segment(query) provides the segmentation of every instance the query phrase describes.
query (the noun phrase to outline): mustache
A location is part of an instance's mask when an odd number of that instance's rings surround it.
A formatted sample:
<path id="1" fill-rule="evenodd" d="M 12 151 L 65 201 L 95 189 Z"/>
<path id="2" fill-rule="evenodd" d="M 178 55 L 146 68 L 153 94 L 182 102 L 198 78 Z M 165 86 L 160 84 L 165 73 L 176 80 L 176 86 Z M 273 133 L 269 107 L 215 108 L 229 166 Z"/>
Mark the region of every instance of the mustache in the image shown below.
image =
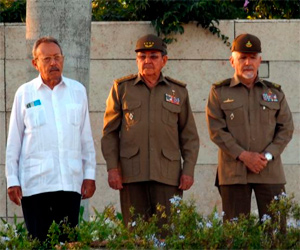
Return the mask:
<path id="1" fill-rule="evenodd" d="M 59 68 L 54 66 L 50 68 L 50 72 L 55 71 L 59 71 Z"/>
<path id="2" fill-rule="evenodd" d="M 254 70 L 254 67 L 252 66 L 246 66 L 242 69 L 245 70 Z"/>

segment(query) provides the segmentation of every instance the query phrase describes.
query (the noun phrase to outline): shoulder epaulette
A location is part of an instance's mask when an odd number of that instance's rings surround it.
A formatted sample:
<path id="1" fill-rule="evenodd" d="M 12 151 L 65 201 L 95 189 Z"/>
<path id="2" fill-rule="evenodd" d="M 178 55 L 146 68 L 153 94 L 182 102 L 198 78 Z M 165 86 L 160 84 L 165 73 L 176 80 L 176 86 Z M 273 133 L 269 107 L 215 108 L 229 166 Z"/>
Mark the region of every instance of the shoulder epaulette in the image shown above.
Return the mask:
<path id="1" fill-rule="evenodd" d="M 229 85 L 231 81 L 231 78 L 224 80 L 214 83 L 213 85 L 215 88 L 223 86 Z"/>
<path id="2" fill-rule="evenodd" d="M 171 82 L 183 87 L 186 87 L 186 84 L 182 82 L 172 78 L 168 76 L 165 76 L 166 79 Z"/>
<path id="3" fill-rule="evenodd" d="M 139 75 L 136 74 L 130 74 L 132 75 L 125 76 L 121 78 L 119 78 L 113 81 L 118 84 L 119 84 L 126 81 L 134 79 Z"/>
<path id="4" fill-rule="evenodd" d="M 275 88 L 279 90 L 281 90 L 281 85 L 271 82 L 264 80 L 262 80 L 264 84 L 265 83 L 268 87 L 272 87 Z"/>

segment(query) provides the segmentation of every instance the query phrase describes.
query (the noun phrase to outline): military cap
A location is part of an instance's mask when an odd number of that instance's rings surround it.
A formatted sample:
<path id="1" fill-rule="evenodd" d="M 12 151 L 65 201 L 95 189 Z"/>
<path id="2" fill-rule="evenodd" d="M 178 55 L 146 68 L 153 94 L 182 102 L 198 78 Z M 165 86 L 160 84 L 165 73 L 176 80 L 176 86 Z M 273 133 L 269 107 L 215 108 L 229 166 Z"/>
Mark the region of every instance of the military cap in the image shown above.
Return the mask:
<path id="1" fill-rule="evenodd" d="M 232 52 L 234 51 L 246 53 L 261 53 L 261 43 L 259 39 L 255 36 L 250 34 L 241 34 L 234 39 L 231 50 Z"/>
<path id="2" fill-rule="evenodd" d="M 136 52 L 146 50 L 158 50 L 164 53 L 165 54 L 167 54 L 167 47 L 165 43 L 164 43 L 162 39 L 152 34 L 148 34 L 138 39 L 138 40 L 136 44 L 136 48 L 135 50 Z"/>

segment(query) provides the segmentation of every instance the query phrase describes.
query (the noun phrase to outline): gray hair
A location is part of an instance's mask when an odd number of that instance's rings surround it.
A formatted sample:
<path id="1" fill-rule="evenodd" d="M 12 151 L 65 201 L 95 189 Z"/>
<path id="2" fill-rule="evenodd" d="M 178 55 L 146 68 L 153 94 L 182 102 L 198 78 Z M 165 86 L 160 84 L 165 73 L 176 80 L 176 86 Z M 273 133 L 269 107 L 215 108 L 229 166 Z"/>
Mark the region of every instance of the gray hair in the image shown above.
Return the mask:
<path id="1" fill-rule="evenodd" d="M 34 59 L 36 58 L 36 54 L 37 48 L 38 48 L 40 44 L 45 43 L 55 43 L 60 49 L 62 55 L 63 53 L 61 47 L 57 39 L 54 38 L 50 36 L 45 36 L 40 38 L 34 43 L 32 51 L 32 55 Z"/>

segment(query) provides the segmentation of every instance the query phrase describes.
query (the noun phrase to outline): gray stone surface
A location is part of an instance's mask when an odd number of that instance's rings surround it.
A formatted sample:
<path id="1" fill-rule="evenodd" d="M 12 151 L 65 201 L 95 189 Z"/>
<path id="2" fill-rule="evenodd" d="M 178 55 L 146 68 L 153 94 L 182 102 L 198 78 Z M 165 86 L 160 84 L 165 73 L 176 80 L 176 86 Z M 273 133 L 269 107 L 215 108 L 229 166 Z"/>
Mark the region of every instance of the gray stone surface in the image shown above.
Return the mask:
<path id="1" fill-rule="evenodd" d="M 5 164 L 5 157 L 6 139 L 6 130 L 5 113 L 1 111 L 0 112 L 0 164 Z"/>
<path id="2" fill-rule="evenodd" d="M 2 165 L 2 162 L 0 165 L 0 202 L 0 217 L 5 217 L 6 215 L 6 186 L 5 169 L 5 165 Z"/>
<path id="3" fill-rule="evenodd" d="M 5 55 L 5 51 L 4 40 L 5 35 L 3 34 L 5 34 L 4 29 L 5 31 L 4 24 L 2 23 L 0 23 L 0 59 L 4 59 Z"/>
<path id="4" fill-rule="evenodd" d="M 27 58 L 26 45 L 26 26 L 23 24 L 7 24 L 5 27 L 5 39 L 6 55 L 6 59 L 16 60 L 25 59 Z"/>
<path id="5" fill-rule="evenodd" d="M 4 78 L 5 80 L 4 75 L 4 60 L 0 59 L 0 111 L 5 111 L 5 83 Z"/>
<path id="6" fill-rule="evenodd" d="M 31 64 L 30 60 L 26 59 L 21 59 L 23 60 L 6 60 L 5 70 L 6 80 L 6 107 L 7 111 L 11 111 L 12 106 L 15 94 L 19 86 L 28 81 L 27 74 L 28 70 L 31 66 Z M 38 75 L 37 73 L 36 76 Z"/>

